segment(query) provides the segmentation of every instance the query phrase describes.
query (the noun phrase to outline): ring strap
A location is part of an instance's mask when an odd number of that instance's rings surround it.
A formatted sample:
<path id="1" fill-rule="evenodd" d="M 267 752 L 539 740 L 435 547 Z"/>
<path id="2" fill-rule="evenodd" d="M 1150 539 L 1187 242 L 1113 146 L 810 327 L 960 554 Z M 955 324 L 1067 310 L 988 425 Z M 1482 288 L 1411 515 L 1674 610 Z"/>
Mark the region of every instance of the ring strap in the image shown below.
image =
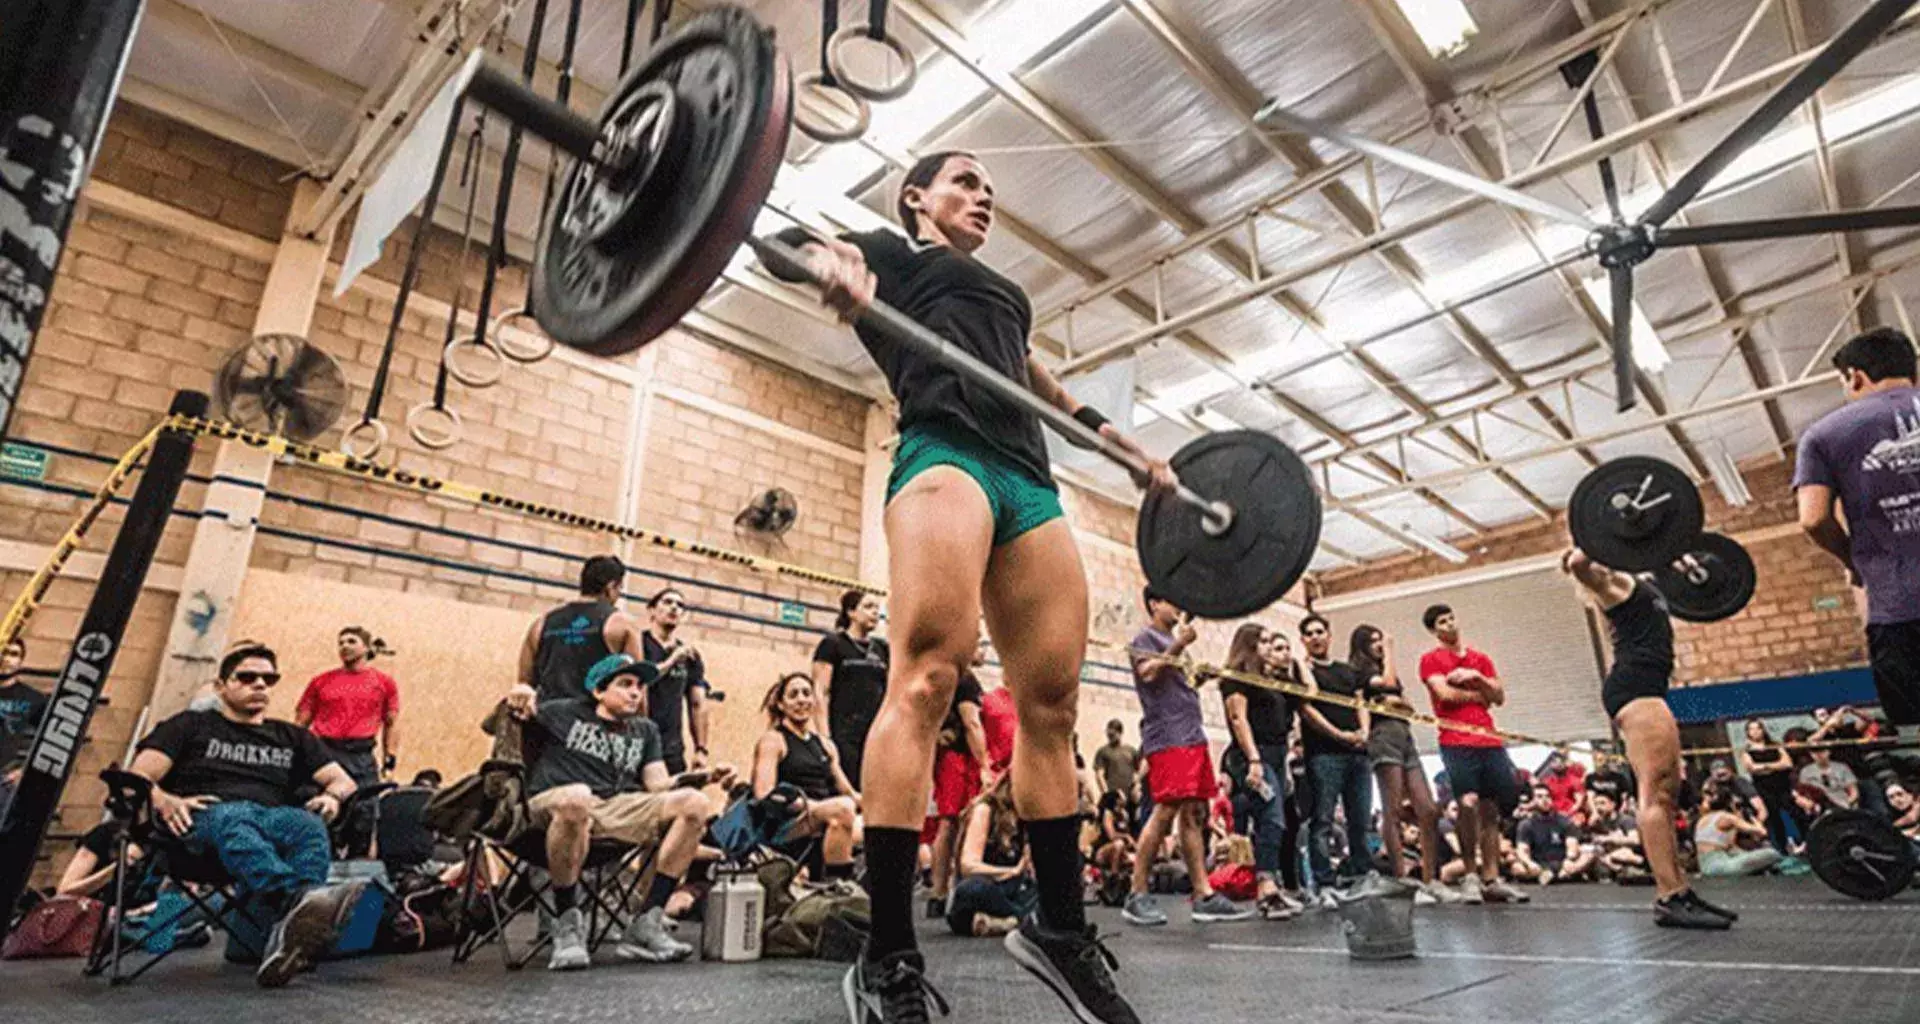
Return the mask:
<path id="1" fill-rule="evenodd" d="M 456 264 L 456 280 L 453 301 L 449 314 L 433 390 L 432 408 L 444 412 L 449 376 L 447 349 L 455 338 L 465 290 L 465 273 L 471 246 L 473 223 L 478 199 L 479 169 L 476 164 L 485 129 L 486 115 L 482 107 L 469 134 L 462 162 L 460 183 L 467 189 L 459 258 Z"/>
<path id="2" fill-rule="evenodd" d="M 578 35 L 584 0 L 570 0 L 561 59 L 559 64 L 555 100 L 563 106 L 568 103 L 575 74 L 575 59 Z M 550 158 L 543 188 L 538 223 L 543 225 L 548 215 L 559 168 L 559 159 Z"/>
<path id="3" fill-rule="evenodd" d="M 657 45 L 671 19 L 673 8 L 673 0 L 655 0 L 651 30 L 650 45 Z"/>
<path id="4" fill-rule="evenodd" d="M 397 293 L 382 354 L 373 379 L 363 417 L 363 422 L 378 421 L 400 328 L 410 296 L 419 273 L 423 239 L 437 209 L 464 110 L 465 96 L 455 98 L 453 113 L 440 149 L 422 213 L 409 243 L 407 259 Z"/>
<path id="5" fill-rule="evenodd" d="M 510 121 L 507 140 L 502 159 L 502 170 L 498 186 L 486 267 L 479 301 L 476 307 L 476 343 L 484 342 L 490 319 L 499 266 L 506 256 L 508 219 L 523 137 L 522 125 Z M 549 0 L 535 0 L 521 73 L 522 82 L 531 87 L 539 62 Z"/>
<path id="6" fill-rule="evenodd" d="M 884 41 L 887 36 L 887 29 L 886 22 L 891 0 L 869 0 L 869 10 L 867 35 L 871 39 L 877 41 Z"/>
<path id="7" fill-rule="evenodd" d="M 830 43 L 839 30 L 839 0 L 822 0 L 822 27 L 820 37 L 819 75 L 822 84 L 828 87 L 837 87 L 839 84 L 831 69 L 830 58 Z"/>

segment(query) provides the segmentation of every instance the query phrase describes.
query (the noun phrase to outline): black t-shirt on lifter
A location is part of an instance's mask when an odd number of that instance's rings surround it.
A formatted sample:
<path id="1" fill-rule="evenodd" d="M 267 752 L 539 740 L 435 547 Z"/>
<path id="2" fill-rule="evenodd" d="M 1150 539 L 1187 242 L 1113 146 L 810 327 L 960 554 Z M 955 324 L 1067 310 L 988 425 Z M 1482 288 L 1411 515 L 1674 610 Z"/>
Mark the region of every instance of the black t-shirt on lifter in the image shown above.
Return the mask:
<path id="1" fill-rule="evenodd" d="M 1609 675 L 1620 680 L 1664 689 L 1670 681 L 1674 670 L 1674 634 L 1666 600 L 1656 587 L 1645 580 L 1638 580 L 1633 591 L 1627 599 L 1606 611 L 1613 635 L 1614 663 Z"/>
<path id="2" fill-rule="evenodd" d="M 1029 384 L 1027 362 L 1032 315 L 1031 302 L 1019 286 L 977 260 L 948 246 L 918 245 L 892 229 L 842 235 L 842 240 L 859 247 L 877 281 L 877 297 L 1020 385 Z M 1045 483 L 1052 479 L 1039 419 L 989 393 L 983 386 L 890 341 L 888 337 L 863 325 L 855 331 L 886 377 L 900 407 L 898 430 L 919 426 L 962 431 L 1010 459 Z M 797 248 L 815 239 L 803 230 L 793 229 L 780 233 L 778 239 Z"/>
<path id="3" fill-rule="evenodd" d="M 703 662 L 698 657 L 677 663 L 672 671 L 661 674 L 648 688 L 648 716 L 658 729 L 665 758 L 670 761 L 680 758 L 685 752 L 684 722 L 692 691 L 696 688 L 708 688 Z M 644 661 L 656 665 L 663 663 L 670 652 L 668 648 L 658 642 L 649 631 L 643 634 Z"/>
<path id="4" fill-rule="evenodd" d="M 159 786 L 175 796 L 212 796 L 224 801 L 245 801 L 271 807 L 291 806 L 302 789 L 310 785 L 316 772 L 336 760 L 309 731 L 286 721 L 268 720 L 254 726 L 230 721 L 218 711 L 187 711 L 161 722 L 137 747 L 163 753 L 174 763 Z"/>
<path id="5" fill-rule="evenodd" d="M 660 736 L 653 722 L 642 716 L 623 721 L 600 718 L 596 701 L 583 698 L 542 703 L 531 721 L 546 740 L 529 772 L 527 789 L 529 797 L 561 785 L 584 784 L 600 799 L 641 788 L 644 765 L 663 760 Z"/>
<path id="6" fill-rule="evenodd" d="M 1362 695 L 1367 681 L 1347 664 L 1335 661 L 1324 664 L 1313 664 L 1311 669 L 1318 687 L 1329 694 L 1351 697 Z M 1303 731 L 1303 751 L 1309 756 L 1321 754 L 1349 754 L 1362 753 L 1363 749 L 1340 742 L 1309 724 Z M 1350 732 L 1359 730 L 1359 710 L 1347 706 L 1310 701 L 1311 705 L 1336 729 Z"/>
<path id="7" fill-rule="evenodd" d="M 837 631 L 822 638 L 814 651 L 812 661 L 832 665 L 828 706 L 828 727 L 830 735 L 843 752 L 861 747 L 884 699 L 891 650 L 884 639 L 872 635 L 865 641 L 856 641 L 844 631 Z"/>

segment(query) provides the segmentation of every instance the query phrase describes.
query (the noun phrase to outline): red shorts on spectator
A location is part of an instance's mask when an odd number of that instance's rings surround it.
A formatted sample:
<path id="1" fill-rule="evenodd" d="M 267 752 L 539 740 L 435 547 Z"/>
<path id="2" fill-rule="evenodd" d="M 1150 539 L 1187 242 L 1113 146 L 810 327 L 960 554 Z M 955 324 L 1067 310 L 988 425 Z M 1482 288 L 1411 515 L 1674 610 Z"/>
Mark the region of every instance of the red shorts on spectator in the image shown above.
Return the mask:
<path id="1" fill-rule="evenodd" d="M 980 793 L 980 766 L 971 755 L 942 749 L 937 755 L 934 777 L 934 794 L 935 816 L 942 819 L 958 818 Z"/>
<path id="2" fill-rule="evenodd" d="M 1194 800 L 1210 800 L 1217 795 L 1217 783 L 1206 743 L 1164 749 L 1147 754 L 1151 795 L 1155 804 Z"/>

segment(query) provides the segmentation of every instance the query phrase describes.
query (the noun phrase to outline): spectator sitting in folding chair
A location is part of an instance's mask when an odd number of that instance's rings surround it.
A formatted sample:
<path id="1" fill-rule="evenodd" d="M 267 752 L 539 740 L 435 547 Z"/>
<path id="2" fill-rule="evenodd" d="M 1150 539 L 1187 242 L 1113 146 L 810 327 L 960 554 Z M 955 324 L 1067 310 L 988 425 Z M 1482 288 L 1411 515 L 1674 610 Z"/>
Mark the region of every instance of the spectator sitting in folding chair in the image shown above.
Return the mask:
<path id="1" fill-rule="evenodd" d="M 129 771 L 153 784 L 150 796 L 154 818 L 196 854 L 214 854 L 244 892 L 277 913 L 257 977 L 263 987 L 280 987 L 319 958 L 332 942 L 341 916 L 357 896 L 361 885 L 325 887 L 333 846 L 326 827 L 356 789 L 354 783 L 309 731 L 287 722 L 266 719 L 271 689 L 280 679 L 274 651 L 258 644 L 231 650 L 220 663 L 216 710 L 183 712 L 159 724 L 140 744 Z M 312 783 L 324 790 L 301 806 L 295 795 Z"/>
<path id="2" fill-rule="evenodd" d="M 517 685 L 507 698 L 508 705 L 540 738 L 539 750 L 528 770 L 526 789 L 531 826 L 544 830 L 555 909 L 549 970 L 579 970 L 591 965 L 585 916 L 579 904 L 581 873 L 593 838 L 604 837 L 639 846 L 657 846 L 654 881 L 615 952 L 618 959 L 662 963 L 686 959 L 694 950 L 671 937 L 664 919 L 664 908 L 693 860 L 709 814 L 709 802 L 699 788 L 711 782 L 726 788 L 734 776 L 727 766 L 668 776 L 659 730 L 645 715 L 646 688 L 657 669 L 624 653 L 607 655 L 591 667 L 585 680 L 590 697 L 540 701 L 531 687 Z"/>

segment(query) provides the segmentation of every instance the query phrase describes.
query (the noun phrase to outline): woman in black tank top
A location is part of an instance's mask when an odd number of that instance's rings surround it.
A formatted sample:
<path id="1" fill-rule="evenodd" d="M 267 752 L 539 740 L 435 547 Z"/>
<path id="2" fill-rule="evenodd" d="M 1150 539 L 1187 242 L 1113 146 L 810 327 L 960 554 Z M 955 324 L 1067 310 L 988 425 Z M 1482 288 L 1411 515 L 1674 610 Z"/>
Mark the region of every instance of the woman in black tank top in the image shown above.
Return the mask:
<path id="1" fill-rule="evenodd" d="M 972 803 L 965 813 L 959 853 L 960 878 L 949 902 L 947 918 L 950 927 L 956 935 L 982 937 L 1000 935 L 1013 929 L 1021 918 L 1032 912 L 1038 901 L 1020 822 L 1013 804 L 1011 778 L 1003 774 L 994 787 Z"/>
<path id="2" fill-rule="evenodd" d="M 791 786 L 804 796 L 794 819 L 773 838 L 775 846 L 785 846 L 797 840 L 821 837 L 827 879 L 853 878 L 853 850 L 859 826 L 858 795 L 842 771 L 836 746 L 816 730 L 815 701 L 810 675 L 792 672 L 780 679 L 769 691 L 763 705 L 770 727 L 757 743 L 752 787 L 754 799 L 763 799 L 779 785 Z"/>
<path id="3" fill-rule="evenodd" d="M 1791 795 L 1794 783 L 1794 766 L 1790 753 L 1775 741 L 1764 723 L 1757 718 L 1748 720 L 1745 726 L 1746 746 L 1737 752 L 1743 768 L 1749 775 L 1766 808 L 1769 839 L 1781 853 L 1789 853 L 1788 821 L 1792 806 Z"/>

